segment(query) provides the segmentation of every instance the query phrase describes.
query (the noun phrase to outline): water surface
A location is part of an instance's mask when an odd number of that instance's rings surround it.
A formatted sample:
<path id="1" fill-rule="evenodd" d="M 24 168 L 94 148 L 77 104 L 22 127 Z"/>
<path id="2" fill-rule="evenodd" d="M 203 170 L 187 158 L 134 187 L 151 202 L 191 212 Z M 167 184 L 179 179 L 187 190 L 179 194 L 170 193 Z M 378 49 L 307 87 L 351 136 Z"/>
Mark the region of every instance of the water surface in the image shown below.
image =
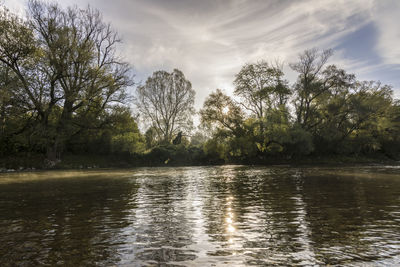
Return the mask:
<path id="1" fill-rule="evenodd" d="M 68 265 L 73 266 L 159 266 L 176 266 L 308 265 L 318 264 L 347 265 L 400 265 L 400 167 L 369 166 L 337 168 L 331 167 L 310 167 L 306 168 L 223 166 L 219 167 L 148 168 L 119 171 L 48 172 L 0 175 L 0 266 Z"/>

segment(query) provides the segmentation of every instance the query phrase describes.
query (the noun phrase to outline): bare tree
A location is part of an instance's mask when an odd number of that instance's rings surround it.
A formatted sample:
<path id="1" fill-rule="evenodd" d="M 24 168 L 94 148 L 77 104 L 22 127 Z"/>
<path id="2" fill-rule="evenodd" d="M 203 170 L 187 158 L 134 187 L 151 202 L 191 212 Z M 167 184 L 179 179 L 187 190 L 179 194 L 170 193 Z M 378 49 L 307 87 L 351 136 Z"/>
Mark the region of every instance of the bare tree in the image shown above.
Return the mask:
<path id="1" fill-rule="evenodd" d="M 316 48 L 305 51 L 299 55 L 299 61 L 295 63 L 290 64 L 290 67 L 299 74 L 298 80 L 294 87 L 296 94 L 295 105 L 297 121 L 303 128 L 310 128 L 310 121 L 313 110 L 313 103 L 316 99 L 330 88 L 322 78 L 321 76 L 323 69 L 329 58 L 333 53 L 331 49 L 320 51 Z"/>
<path id="2" fill-rule="evenodd" d="M 170 143 L 174 135 L 181 131 L 189 130 L 192 125 L 192 116 L 194 113 L 194 102 L 195 92 L 192 88 L 191 84 L 180 70 L 175 69 L 170 73 L 163 71 L 155 71 L 152 76 L 148 78 L 145 84 L 137 88 L 137 94 L 135 102 L 143 117 L 148 120 L 157 132 L 160 141 Z"/>

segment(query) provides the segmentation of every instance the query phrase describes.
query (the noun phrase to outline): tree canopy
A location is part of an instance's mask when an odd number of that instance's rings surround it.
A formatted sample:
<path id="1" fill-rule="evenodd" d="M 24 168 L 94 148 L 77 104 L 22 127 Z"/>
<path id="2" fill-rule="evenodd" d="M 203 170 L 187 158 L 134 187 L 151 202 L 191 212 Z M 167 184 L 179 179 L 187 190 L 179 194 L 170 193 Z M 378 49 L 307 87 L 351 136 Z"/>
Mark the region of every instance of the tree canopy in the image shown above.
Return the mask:
<path id="1" fill-rule="evenodd" d="M 102 127 L 106 122 L 104 118 L 116 108 L 127 101 L 126 88 L 132 84 L 129 65 L 116 55 L 116 47 L 120 40 L 109 24 L 104 23 L 99 12 L 89 7 L 81 10 L 74 6 L 63 10 L 58 4 L 32 0 L 28 4 L 28 17 L 24 20 L 4 9 L 0 17 L 0 67 L 5 87 L 1 89 L 5 91 L 2 101 L 3 139 L 7 142 L 24 132 L 24 144 L 18 144 L 11 150 L 29 149 L 34 147 L 37 151 L 44 151 L 51 160 L 59 159 L 68 140 L 85 130 Z M 6 116 L 7 110 L 13 109 L 11 116 Z"/>
<path id="2" fill-rule="evenodd" d="M 175 135 L 181 131 L 189 131 L 192 125 L 192 116 L 194 112 L 194 100 L 195 92 L 192 88 L 191 84 L 180 70 L 175 69 L 170 73 L 163 71 L 157 71 L 150 77 L 146 80 L 145 84 L 137 88 L 136 105 L 144 119 L 150 122 L 150 126 L 156 131 L 159 141 L 166 143 L 170 143 Z"/>

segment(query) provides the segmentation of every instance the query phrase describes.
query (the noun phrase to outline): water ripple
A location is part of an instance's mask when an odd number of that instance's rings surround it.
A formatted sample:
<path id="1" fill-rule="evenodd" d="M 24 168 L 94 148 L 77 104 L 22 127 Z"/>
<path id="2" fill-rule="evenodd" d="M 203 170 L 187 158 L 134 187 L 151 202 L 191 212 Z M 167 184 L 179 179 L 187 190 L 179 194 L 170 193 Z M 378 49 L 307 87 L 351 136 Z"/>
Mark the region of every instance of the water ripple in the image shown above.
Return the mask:
<path id="1" fill-rule="evenodd" d="M 0 266 L 60 265 L 83 266 L 159 266 L 191 266 L 296 265 L 300 266 L 317 265 L 344 265 L 357 266 L 364 265 L 383 266 L 400 264 L 400 169 L 396 167 L 371 166 L 338 168 L 326 167 L 306 168 L 224 166 L 218 167 L 148 168 L 121 171 L 91 172 L 57 172 L 35 173 L 31 178 L 28 174 L 9 176 L 0 178 Z"/>

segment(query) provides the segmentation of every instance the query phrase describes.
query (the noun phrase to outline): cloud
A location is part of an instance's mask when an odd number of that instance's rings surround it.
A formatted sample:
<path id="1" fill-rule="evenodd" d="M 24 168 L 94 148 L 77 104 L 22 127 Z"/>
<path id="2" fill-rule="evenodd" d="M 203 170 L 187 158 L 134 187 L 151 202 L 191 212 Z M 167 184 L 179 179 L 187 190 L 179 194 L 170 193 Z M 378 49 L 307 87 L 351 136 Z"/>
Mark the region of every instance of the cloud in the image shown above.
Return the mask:
<path id="1" fill-rule="evenodd" d="M 396 0 L 389 0 L 387 1 L 376 1 L 376 5 L 373 11 L 373 18 L 379 32 L 378 41 L 376 49 L 386 64 L 395 64 L 400 65 L 400 29 L 398 21 L 399 21 L 400 9 L 400 1 Z"/>
<path id="2" fill-rule="evenodd" d="M 25 2 L 20 0 L 12 1 L 14 0 L 8 0 L 2 1 L 0 0 L 0 5 L 3 4 L 9 9 L 13 12 L 21 16 L 23 16 L 25 13 Z"/>
<path id="3" fill-rule="evenodd" d="M 350 69 L 367 77 L 375 78 L 374 74 L 382 67 L 395 66 L 400 63 L 399 28 L 395 22 L 400 10 L 399 2 L 395 0 L 389 1 L 365 0 L 326 0 L 322 1 L 310 0 L 297 1 L 279 0 L 272 1 L 256 0 L 236 0 L 180 1 L 176 0 L 162 1 L 116 0 L 112 1 L 102 0 L 67 0 L 59 2 L 64 6 L 75 4 L 82 7 L 89 4 L 99 9 L 103 14 L 105 20 L 110 21 L 122 36 L 124 41 L 121 54 L 134 66 L 137 73 L 137 79 L 143 81 L 155 70 L 164 69 L 169 71 L 175 68 L 181 69 L 192 84 L 197 93 L 196 98 L 196 107 L 200 107 L 208 94 L 217 88 L 226 89 L 228 93 L 232 93 L 234 76 L 245 62 L 252 62 L 262 59 L 271 60 L 279 58 L 287 63 L 296 60 L 297 55 L 305 49 L 314 47 L 327 48 L 339 46 L 345 38 L 371 22 L 377 27 L 376 42 L 376 46 L 372 47 L 381 58 L 382 62 L 371 63 L 367 58 L 354 58 L 344 53 L 345 47 L 338 51 L 332 61 Z M 20 6 L 21 0 L 6 1 L 6 5 Z M 296 75 L 289 73 L 288 77 L 293 80 Z M 399 78 L 393 82 L 399 82 Z"/>

